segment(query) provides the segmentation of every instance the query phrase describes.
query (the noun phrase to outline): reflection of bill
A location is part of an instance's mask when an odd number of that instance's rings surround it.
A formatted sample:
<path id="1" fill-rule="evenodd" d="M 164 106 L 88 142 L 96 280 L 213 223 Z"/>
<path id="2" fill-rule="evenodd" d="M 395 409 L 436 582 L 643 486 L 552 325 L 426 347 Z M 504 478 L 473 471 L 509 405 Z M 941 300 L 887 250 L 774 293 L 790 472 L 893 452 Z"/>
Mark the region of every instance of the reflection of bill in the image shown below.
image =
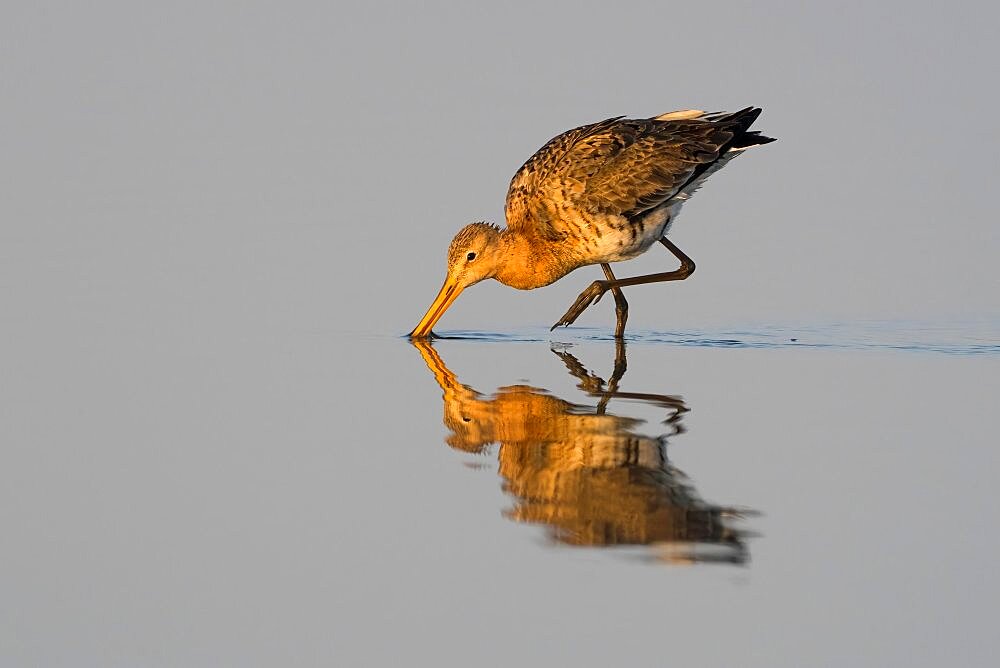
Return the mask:
<path id="1" fill-rule="evenodd" d="M 597 406 L 574 404 L 558 398 L 541 389 L 523 385 L 501 387 L 489 398 L 459 382 L 429 342 L 415 341 L 416 346 L 444 393 L 444 422 L 451 432 L 446 441 L 452 448 L 480 453 L 493 443 L 499 444 L 498 456 L 504 491 L 513 498 L 513 506 L 504 514 L 514 521 L 543 524 L 556 542 L 584 546 L 654 545 L 662 559 L 684 562 L 709 561 L 743 564 L 749 559 L 742 532 L 730 524 L 738 514 L 734 509 L 708 504 L 699 497 L 687 477 L 666 460 L 666 438 L 683 432 L 681 417 L 688 409 L 681 398 L 675 396 L 621 392 L 617 386 L 626 369 L 624 343 L 618 343 L 614 375 L 608 382 L 588 372 L 571 353 L 554 350 L 588 395 L 599 399 Z M 654 437 L 635 432 L 643 420 L 606 413 L 608 402 L 614 398 L 626 398 L 665 408 L 670 433 Z"/>

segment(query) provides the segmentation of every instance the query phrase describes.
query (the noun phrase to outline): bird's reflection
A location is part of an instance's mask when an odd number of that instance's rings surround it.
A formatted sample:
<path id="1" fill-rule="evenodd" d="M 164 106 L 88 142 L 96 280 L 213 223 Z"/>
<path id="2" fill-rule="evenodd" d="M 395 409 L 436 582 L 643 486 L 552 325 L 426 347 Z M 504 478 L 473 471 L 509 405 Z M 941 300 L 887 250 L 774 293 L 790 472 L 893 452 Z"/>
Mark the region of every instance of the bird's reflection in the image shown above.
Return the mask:
<path id="1" fill-rule="evenodd" d="M 504 513 L 513 521 L 545 525 L 551 538 L 560 543 L 586 546 L 655 545 L 654 556 L 674 563 L 713 562 L 740 564 L 747 562 L 746 534 L 732 524 L 744 511 L 710 504 L 701 499 L 685 474 L 671 465 L 666 455 L 667 438 L 683 433 L 682 417 L 689 409 L 679 396 L 622 392 L 618 386 L 627 368 L 624 343 L 617 344 L 614 372 L 607 382 L 590 372 L 569 351 L 553 350 L 589 397 L 597 399 L 596 405 L 573 404 L 538 388 L 520 384 L 499 388 L 489 397 L 460 382 L 429 342 L 415 341 L 415 345 L 443 391 L 445 424 L 451 432 L 445 440 L 452 448 L 481 454 L 492 444 L 499 444 L 498 457 L 504 491 L 513 498 L 513 506 Z M 644 421 L 607 412 L 611 399 L 629 399 L 662 408 L 666 413 L 664 434 L 649 437 L 636 431 Z"/>

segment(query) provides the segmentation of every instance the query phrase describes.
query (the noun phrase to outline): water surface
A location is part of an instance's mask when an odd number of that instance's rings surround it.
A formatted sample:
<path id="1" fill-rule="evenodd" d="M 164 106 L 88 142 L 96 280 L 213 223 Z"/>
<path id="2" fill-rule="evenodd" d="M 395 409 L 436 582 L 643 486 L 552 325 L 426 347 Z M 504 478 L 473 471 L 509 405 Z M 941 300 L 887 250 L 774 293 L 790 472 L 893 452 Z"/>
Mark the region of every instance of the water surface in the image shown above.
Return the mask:
<path id="1" fill-rule="evenodd" d="M 628 330 L 625 337 L 630 343 L 702 347 L 741 348 L 808 348 L 865 351 L 891 350 L 921 353 L 939 353 L 961 355 L 1000 354 L 1000 319 L 985 317 L 971 320 L 933 321 L 850 321 L 806 325 L 798 324 L 754 324 L 731 328 L 708 328 L 681 330 Z M 500 342 L 587 341 L 613 341 L 612 333 L 606 328 L 575 327 L 571 329 L 522 329 L 515 332 L 499 333 L 478 331 L 442 330 L 439 334 L 440 338 Z"/>
<path id="2" fill-rule="evenodd" d="M 5 538 L 0 580 L 4 655 L 54 665 L 389 664 L 430 656 L 445 664 L 509 665 L 526 655 L 591 666 L 630 657 L 651 666 L 667 660 L 704 665 L 800 665 L 798 657 L 821 657 L 827 665 L 984 664 L 998 595 L 995 480 L 999 465 L 994 428 L 1000 361 L 978 329 L 967 338 L 894 336 L 891 346 L 804 328 L 773 333 L 773 345 L 752 345 L 764 331 L 745 326 L 667 334 L 637 333 L 622 351 L 602 332 L 580 329 L 456 338 L 418 346 L 391 335 L 338 335 L 300 320 L 247 328 L 236 320 L 210 320 L 199 330 L 180 324 L 150 327 L 138 320 L 80 325 L 72 335 L 12 327 L 2 395 L 5 414 L 0 519 Z M 779 340 L 809 337 L 838 345 L 812 346 Z M 932 342 L 925 350 L 897 342 Z"/>

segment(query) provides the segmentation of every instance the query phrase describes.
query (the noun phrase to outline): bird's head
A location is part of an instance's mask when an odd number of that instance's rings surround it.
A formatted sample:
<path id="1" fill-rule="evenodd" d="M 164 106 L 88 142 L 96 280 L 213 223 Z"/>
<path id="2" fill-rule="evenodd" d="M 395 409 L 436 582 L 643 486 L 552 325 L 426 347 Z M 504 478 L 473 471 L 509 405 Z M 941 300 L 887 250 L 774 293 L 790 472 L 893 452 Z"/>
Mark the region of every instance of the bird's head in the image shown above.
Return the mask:
<path id="1" fill-rule="evenodd" d="M 431 329 L 464 289 L 485 279 L 495 276 L 502 261 L 501 232 L 496 226 L 483 222 L 477 222 L 466 226 L 455 235 L 449 247 L 447 257 L 447 275 L 443 286 L 424 316 L 409 335 L 414 338 L 422 338 L 431 335 Z"/>

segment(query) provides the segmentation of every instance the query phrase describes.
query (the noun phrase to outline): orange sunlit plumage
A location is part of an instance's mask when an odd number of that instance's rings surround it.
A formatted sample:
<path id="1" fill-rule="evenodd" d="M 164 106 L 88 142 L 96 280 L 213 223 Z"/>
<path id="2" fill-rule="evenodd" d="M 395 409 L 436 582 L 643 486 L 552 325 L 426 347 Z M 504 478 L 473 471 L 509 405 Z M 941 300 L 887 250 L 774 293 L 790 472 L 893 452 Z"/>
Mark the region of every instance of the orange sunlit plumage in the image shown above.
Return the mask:
<path id="1" fill-rule="evenodd" d="M 692 274 L 695 264 L 665 237 L 684 203 L 711 174 L 745 149 L 774 140 L 749 129 L 762 110 L 752 107 L 733 113 L 707 113 L 696 110 L 672 112 L 648 119 L 614 118 L 570 130 L 549 141 L 518 170 L 510 183 L 505 206 L 506 229 L 480 222 L 468 225 L 455 236 L 448 250 L 447 277 L 440 293 L 409 336 L 425 338 L 463 289 L 488 278 L 522 290 L 546 286 L 581 266 L 601 264 L 606 279 L 590 285 L 554 326 L 571 324 L 583 311 L 609 290 L 615 297 L 617 317 L 616 337 L 623 335 L 628 308 L 621 287 L 646 283 L 681 280 Z M 658 241 L 683 263 L 679 270 L 623 279 L 615 278 L 609 263 L 629 260 L 645 252 Z"/>

